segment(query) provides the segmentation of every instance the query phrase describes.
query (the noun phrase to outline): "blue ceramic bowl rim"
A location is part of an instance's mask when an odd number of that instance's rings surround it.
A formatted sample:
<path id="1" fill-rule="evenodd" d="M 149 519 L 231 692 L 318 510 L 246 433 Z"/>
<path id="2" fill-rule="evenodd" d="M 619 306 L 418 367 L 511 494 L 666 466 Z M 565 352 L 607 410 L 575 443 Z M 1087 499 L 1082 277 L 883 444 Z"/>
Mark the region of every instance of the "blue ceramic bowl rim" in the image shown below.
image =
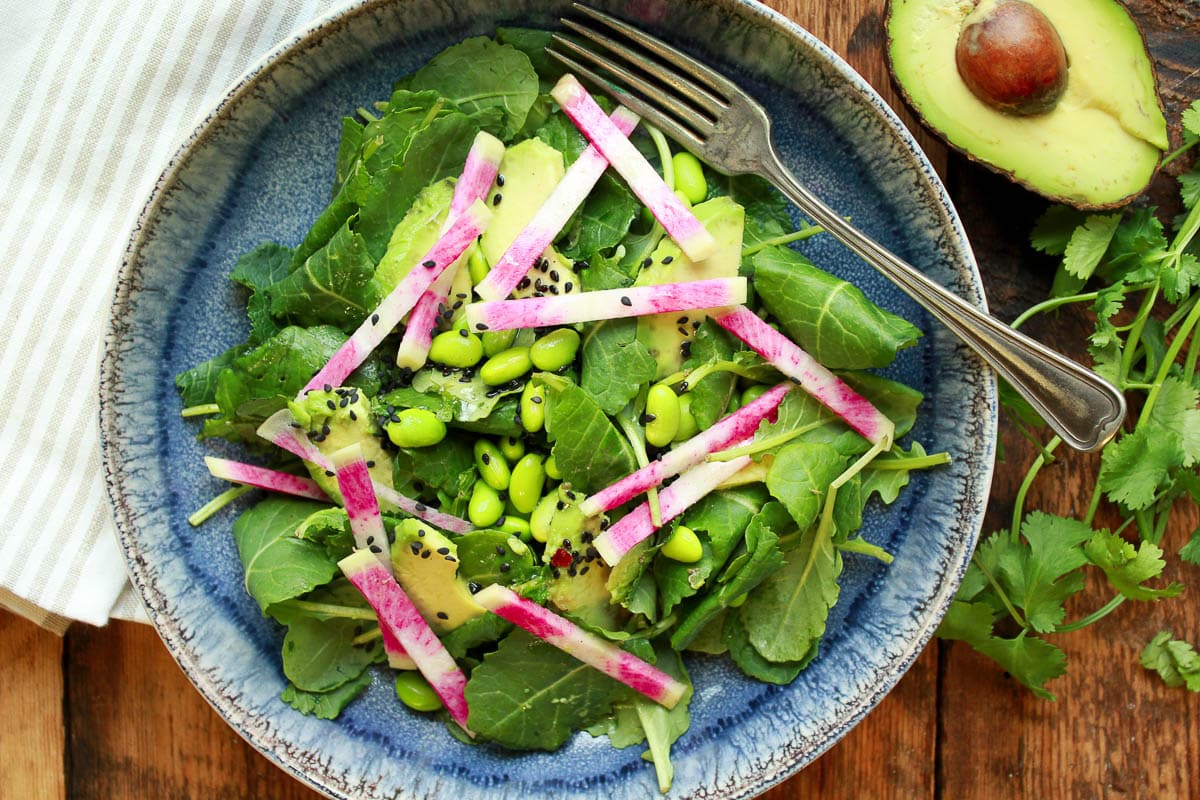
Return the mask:
<path id="1" fill-rule="evenodd" d="M 233 82 L 178 147 L 157 180 L 134 225 L 121 265 L 105 340 L 105 350 L 100 372 L 100 440 L 106 485 L 127 570 L 154 628 L 184 673 L 214 710 L 248 743 L 290 775 L 331 798 L 342 796 L 313 771 L 313 761 L 301 763 L 276 743 L 260 741 L 238 721 L 239 710 L 213 688 L 195 664 L 178 620 L 164 612 L 164 600 L 153 580 L 153 566 L 141 556 L 133 510 L 124 494 L 116 411 L 109 393 L 120 373 L 119 344 L 126 330 L 121 317 L 139 287 L 133 277 L 140 251 L 191 153 L 205 144 L 217 126 L 281 62 L 356 17 L 401 0 L 357 0 L 320 16 L 270 50 Z M 879 703 L 911 666 L 930 639 L 953 598 L 978 539 L 994 464 L 998 405 L 995 379 L 988 373 L 981 402 L 987 412 L 983 423 L 988 431 L 977 452 L 970 454 L 975 494 L 967 499 L 975 517 L 937 594 L 928 601 L 922 624 L 872 692 L 862 695 L 851 713 L 836 721 L 821 745 L 800 750 L 791 762 L 773 761 L 777 769 L 730 789 L 724 796 L 748 797 L 764 791 L 786 779 L 823 754 Z M 817 54 L 883 121 L 910 153 L 913 164 L 936 196 L 943 224 L 969 272 L 964 298 L 986 311 L 987 304 L 979 271 L 960 219 L 936 171 L 896 113 L 852 67 L 824 43 L 785 16 L 753 0 L 713 0 L 713 4 L 736 8 Z"/>

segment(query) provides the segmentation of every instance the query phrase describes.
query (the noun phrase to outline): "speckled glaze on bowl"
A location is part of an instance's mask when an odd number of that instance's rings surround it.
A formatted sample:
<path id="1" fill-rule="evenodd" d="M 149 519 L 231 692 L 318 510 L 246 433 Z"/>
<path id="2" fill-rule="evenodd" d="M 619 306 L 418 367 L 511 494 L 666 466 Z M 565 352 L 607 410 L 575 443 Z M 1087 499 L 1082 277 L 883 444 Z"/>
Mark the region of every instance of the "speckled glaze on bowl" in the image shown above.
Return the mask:
<path id="1" fill-rule="evenodd" d="M 618 750 L 583 733 L 557 753 L 519 753 L 460 744 L 437 722 L 405 712 L 382 675 L 335 723 L 304 717 L 278 700 L 285 683 L 278 655 L 283 632 L 245 594 L 228 511 L 196 531 L 185 517 L 223 487 L 206 474 L 200 456 L 223 447 L 195 441 L 195 428 L 181 420 L 172 375 L 244 339 L 246 329 L 237 293 L 226 277 L 237 256 L 264 239 L 296 244 L 328 198 L 341 115 L 388 95 L 391 82 L 451 43 L 508 24 L 551 25 L 568 3 L 513 0 L 416 0 L 356 4 L 285 43 L 234 86 L 169 164 L 145 207 L 121 273 L 101 376 L 102 436 L 110 495 L 131 576 L 158 631 L 187 676 L 231 725 L 284 770 L 331 796 L 385 798 L 643 798 L 658 795 L 654 774 L 638 747 Z M 948 604 L 978 536 L 994 457 L 996 400 L 993 380 L 978 361 L 907 298 L 826 236 L 804 247 L 816 262 L 862 286 L 870 298 L 918 323 L 927 336 L 886 371 L 926 392 L 922 419 L 912 435 L 928 448 L 952 452 L 953 465 L 916 477 L 896 505 L 868 512 L 864 534 L 897 556 L 891 567 L 848 554 L 841 593 L 819 658 L 789 687 L 768 686 L 744 679 L 725 658 L 693 658 L 689 663 L 696 686 L 691 729 L 674 747 L 675 782 L 671 798 L 731 798 L 755 795 L 809 763 L 852 727 L 891 689 L 926 643 Z M 958 220 L 931 167 L 897 119 L 861 78 L 818 41 L 777 14 L 747 1 L 614 0 L 595 4 L 641 24 L 731 75 L 772 109 L 783 158 L 818 194 L 872 235 L 975 303 L 983 304 L 979 277 Z"/>

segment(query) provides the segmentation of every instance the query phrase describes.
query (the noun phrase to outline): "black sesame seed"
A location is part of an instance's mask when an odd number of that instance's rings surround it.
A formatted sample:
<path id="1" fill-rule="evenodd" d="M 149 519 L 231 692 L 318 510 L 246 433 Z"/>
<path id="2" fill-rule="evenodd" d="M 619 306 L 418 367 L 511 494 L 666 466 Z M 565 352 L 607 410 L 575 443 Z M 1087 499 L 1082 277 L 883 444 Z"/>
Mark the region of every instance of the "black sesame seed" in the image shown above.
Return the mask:
<path id="1" fill-rule="evenodd" d="M 422 545 L 419 541 L 415 541 L 410 543 L 410 548 L 414 555 L 419 555 L 422 550 Z"/>
<path id="2" fill-rule="evenodd" d="M 622 304 L 627 307 L 632 307 L 633 304 L 631 299 L 627 296 L 622 296 L 620 300 Z"/>
<path id="3" fill-rule="evenodd" d="M 701 321 L 697 320 L 692 322 L 692 326 L 693 330 L 698 330 L 701 326 Z"/>
<path id="4" fill-rule="evenodd" d="M 643 425 L 647 425 L 653 422 L 657 419 L 656 415 L 649 413 L 644 413 L 641 420 Z"/>
<path id="5" fill-rule="evenodd" d="M 371 315 L 371 324 L 374 325 L 378 324 L 379 320 L 379 314 L 375 313 Z"/>
<path id="6" fill-rule="evenodd" d="M 679 384 L 678 391 L 681 393 L 686 392 L 689 387 L 688 381 L 684 381 Z"/>
<path id="7" fill-rule="evenodd" d="M 550 270 L 549 275 L 551 279 L 556 282 L 560 280 L 560 276 L 557 270 Z"/>
<path id="8" fill-rule="evenodd" d="M 478 583 L 474 582 L 468 582 L 468 588 L 472 595 L 481 590 L 482 587 Z"/>
<path id="9" fill-rule="evenodd" d="M 427 549 L 421 551 L 421 557 L 426 559 L 430 557 L 431 551 Z"/>
<path id="10" fill-rule="evenodd" d="M 423 529 L 418 529 L 418 537 L 424 538 L 428 533 Z"/>
<path id="11" fill-rule="evenodd" d="M 375 467 L 376 463 L 374 460 L 369 460 L 365 462 L 368 469 L 373 468 Z"/>
<path id="12" fill-rule="evenodd" d="M 493 206 L 497 206 L 501 203 L 502 199 L 502 195 L 497 192 L 493 199 Z"/>
<path id="13" fill-rule="evenodd" d="M 436 260 L 427 260 L 423 262 L 423 267 L 432 269 L 437 266 Z"/>
<path id="14" fill-rule="evenodd" d="M 530 286 L 531 282 L 530 278 L 526 276 L 520 280 L 516 287 L 519 291 L 527 288 Z"/>
<path id="15" fill-rule="evenodd" d="M 330 470 L 325 470 L 325 475 L 328 477 L 334 477 L 335 473 L 334 471 Z"/>
<path id="16" fill-rule="evenodd" d="M 436 615 L 439 619 L 446 620 L 448 619 L 448 614 L 445 612 L 440 611 L 436 613 Z"/>
<path id="17" fill-rule="evenodd" d="M 564 293 L 569 293 L 573 290 L 574 286 L 573 282 L 567 281 L 564 285 L 563 289 Z"/>
<path id="18" fill-rule="evenodd" d="M 436 552 L 442 555 L 447 555 L 450 551 L 448 547 L 443 546 L 438 548 Z"/>
<path id="19" fill-rule="evenodd" d="M 666 265 L 670 264 L 673 260 L 673 256 L 668 255 L 662 259 L 662 264 Z"/>
<path id="20" fill-rule="evenodd" d="M 586 565 L 579 570 L 579 575 L 581 576 L 587 573 L 590 567 Z"/>
<path id="21" fill-rule="evenodd" d="M 482 331 L 488 330 L 488 326 L 481 322 L 476 324 L 476 329 Z"/>
<path id="22" fill-rule="evenodd" d="M 642 265 L 641 263 L 642 268 L 647 268 L 653 264 L 653 258 L 648 257 L 643 260 Z"/>
<path id="23" fill-rule="evenodd" d="M 457 560 L 454 556 L 450 556 L 448 555 L 444 557 L 444 560 L 448 562 L 455 563 L 457 562 Z"/>
<path id="24" fill-rule="evenodd" d="M 483 452 L 480 457 L 482 463 L 486 466 L 491 463 L 491 457 L 489 453 Z"/>
<path id="25" fill-rule="evenodd" d="M 372 553 L 376 554 L 380 554 L 383 550 L 377 545 L 370 545 L 369 548 Z"/>
<path id="26" fill-rule="evenodd" d="M 500 573 L 506 573 L 510 571 L 511 567 L 509 563 L 505 562 L 500 564 L 499 569 Z"/>
<path id="27" fill-rule="evenodd" d="M 543 398 L 541 395 L 533 394 L 530 399 L 535 404 L 540 404 L 543 402 Z"/>
<path id="28" fill-rule="evenodd" d="M 687 324 L 689 320 L 688 316 L 684 315 L 677 319 L 677 325 L 683 325 Z"/>
<path id="29" fill-rule="evenodd" d="M 415 505 L 415 510 L 420 513 L 422 513 L 428 510 L 427 505 L 421 502 L 417 502 Z"/>
<path id="30" fill-rule="evenodd" d="M 505 176 L 502 174 L 498 174 L 495 180 L 498 187 L 503 187 L 505 183 Z"/>
<path id="31" fill-rule="evenodd" d="M 337 407 L 335 402 L 331 399 L 327 401 L 327 405 L 330 410 L 336 410 Z"/>
<path id="32" fill-rule="evenodd" d="M 326 392 L 331 392 L 333 387 L 331 386 L 332 385 L 327 383 L 323 385 L 323 390 Z"/>
<path id="33" fill-rule="evenodd" d="M 366 539 L 367 544 L 369 545 L 374 544 L 375 540 L 375 539 L 374 535 L 368 535 Z"/>
<path id="34" fill-rule="evenodd" d="M 556 285 L 552 284 L 547 287 L 547 289 L 551 295 L 558 295 L 560 291 Z"/>
<path id="35" fill-rule="evenodd" d="M 593 534 L 590 532 L 584 532 L 581 537 L 581 541 L 586 544 L 592 542 L 594 538 Z"/>

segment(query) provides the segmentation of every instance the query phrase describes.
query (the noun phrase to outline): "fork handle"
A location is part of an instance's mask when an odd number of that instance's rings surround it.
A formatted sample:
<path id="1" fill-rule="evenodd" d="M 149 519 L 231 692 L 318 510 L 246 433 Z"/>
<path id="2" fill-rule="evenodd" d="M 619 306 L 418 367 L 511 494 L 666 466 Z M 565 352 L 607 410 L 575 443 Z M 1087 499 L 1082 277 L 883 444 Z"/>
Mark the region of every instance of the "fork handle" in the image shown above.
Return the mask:
<path id="1" fill-rule="evenodd" d="M 929 278 L 846 221 L 801 184 L 776 158 L 763 165 L 763 174 L 800 209 L 878 271 L 886 276 L 978 353 L 1000 375 L 1009 383 L 1068 445 L 1085 452 L 1101 447 L 1117 432 L 1126 414 L 1126 404 L 1122 392 L 1098 375 L 983 312 Z"/>

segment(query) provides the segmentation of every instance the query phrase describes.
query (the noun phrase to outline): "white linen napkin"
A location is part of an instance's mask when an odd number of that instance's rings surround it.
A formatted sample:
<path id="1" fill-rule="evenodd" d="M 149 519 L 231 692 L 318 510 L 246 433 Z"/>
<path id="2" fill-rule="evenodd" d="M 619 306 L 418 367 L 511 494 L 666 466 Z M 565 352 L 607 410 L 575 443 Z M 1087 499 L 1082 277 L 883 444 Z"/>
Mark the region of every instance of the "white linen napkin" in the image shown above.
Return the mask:
<path id="1" fill-rule="evenodd" d="M 60 633 L 70 619 L 103 625 L 110 617 L 145 618 L 129 587 L 107 500 L 98 445 L 98 379 L 102 345 L 116 276 L 135 219 L 162 168 L 229 84 L 292 33 L 346 0 L 99 0 L 95 2 L 0 0 L 0 254 L 0 382 L 8 399 L 0 423 L 0 604 Z"/>

